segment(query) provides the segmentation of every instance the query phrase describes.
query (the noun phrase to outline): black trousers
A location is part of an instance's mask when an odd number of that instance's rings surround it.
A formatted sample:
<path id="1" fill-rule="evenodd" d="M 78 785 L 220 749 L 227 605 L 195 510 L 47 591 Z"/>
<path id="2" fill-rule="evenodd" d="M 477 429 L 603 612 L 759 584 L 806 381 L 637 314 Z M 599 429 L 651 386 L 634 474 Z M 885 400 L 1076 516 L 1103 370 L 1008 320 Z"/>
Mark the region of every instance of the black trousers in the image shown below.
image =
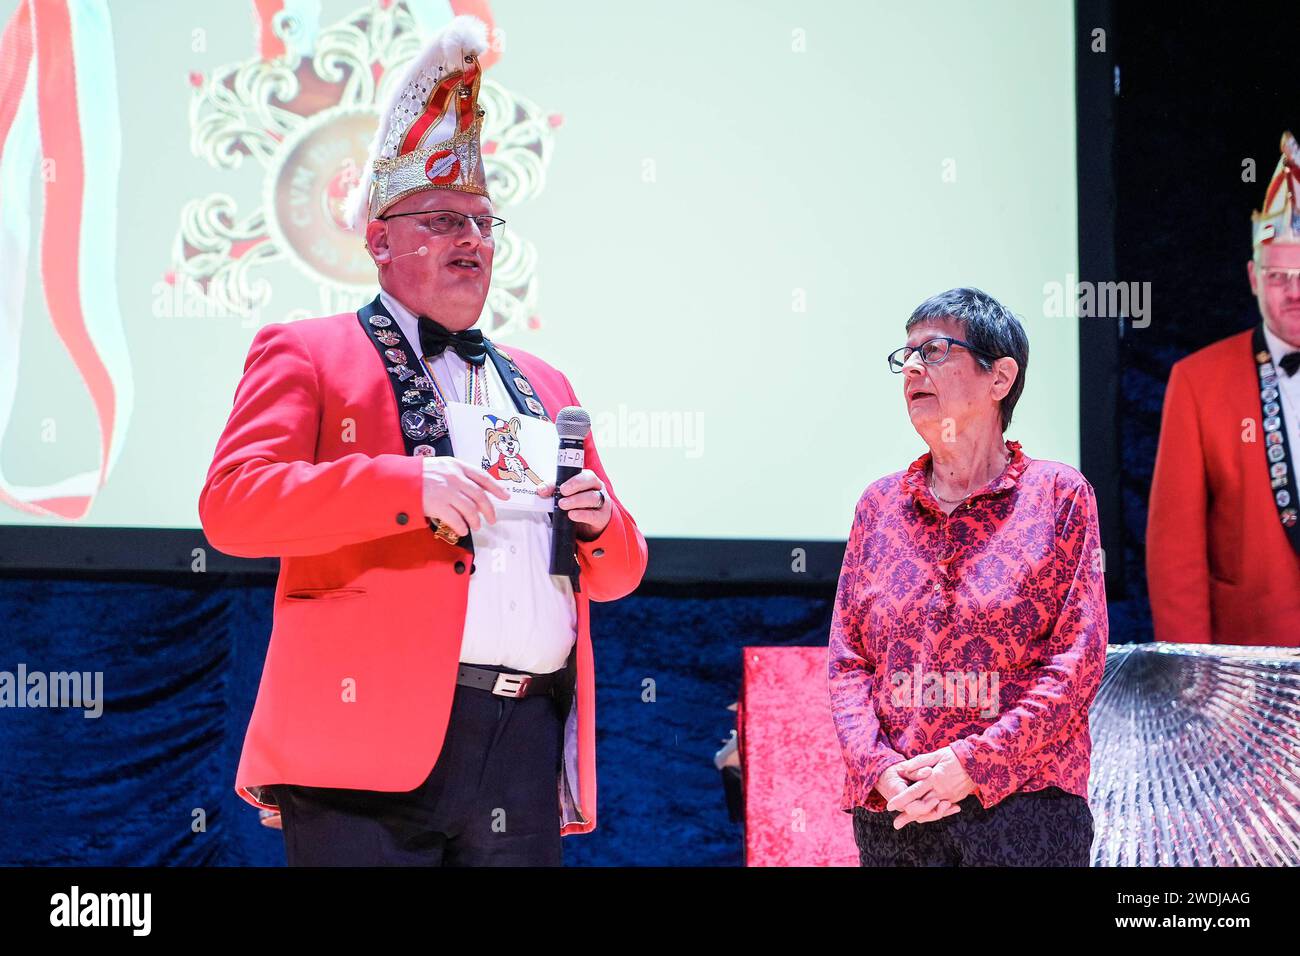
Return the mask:
<path id="1" fill-rule="evenodd" d="M 1041 791 L 1012 794 L 986 810 L 973 794 L 960 801 L 961 812 L 930 823 L 910 823 L 899 831 L 892 826 L 900 811 L 870 811 L 858 806 L 853 812 L 853 826 L 862 866 L 890 867 L 997 866 L 1090 866 L 1093 818 L 1086 799 L 1052 786 Z"/>
<path id="2" fill-rule="evenodd" d="M 444 745 L 428 778 L 412 792 L 396 792 L 276 785 L 271 788 L 280 807 L 287 861 L 292 866 L 562 866 L 557 776 L 560 770 L 564 724 L 557 699 L 546 695 L 509 699 L 481 689 L 456 686 Z"/>

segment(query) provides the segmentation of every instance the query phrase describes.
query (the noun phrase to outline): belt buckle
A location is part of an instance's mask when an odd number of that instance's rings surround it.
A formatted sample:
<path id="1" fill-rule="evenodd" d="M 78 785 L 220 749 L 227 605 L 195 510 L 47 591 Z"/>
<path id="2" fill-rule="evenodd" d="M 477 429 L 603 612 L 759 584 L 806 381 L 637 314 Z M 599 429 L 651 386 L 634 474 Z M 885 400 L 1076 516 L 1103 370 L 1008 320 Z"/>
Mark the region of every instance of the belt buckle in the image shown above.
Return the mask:
<path id="1" fill-rule="evenodd" d="M 498 695 L 518 698 L 524 696 L 531 682 L 531 676 L 527 675 L 509 674 L 499 672 L 491 692 Z"/>

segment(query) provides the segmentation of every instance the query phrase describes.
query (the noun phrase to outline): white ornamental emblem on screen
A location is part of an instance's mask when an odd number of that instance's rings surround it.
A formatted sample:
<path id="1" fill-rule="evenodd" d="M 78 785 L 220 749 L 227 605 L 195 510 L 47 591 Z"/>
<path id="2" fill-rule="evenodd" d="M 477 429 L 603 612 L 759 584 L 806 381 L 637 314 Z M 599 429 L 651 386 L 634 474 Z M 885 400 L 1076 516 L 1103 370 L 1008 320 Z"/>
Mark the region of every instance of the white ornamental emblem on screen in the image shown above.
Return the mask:
<path id="1" fill-rule="evenodd" d="M 166 281 L 180 285 L 180 294 L 204 298 L 211 313 L 278 321 L 323 314 L 317 303 L 357 308 L 377 291 L 376 273 L 360 235 L 347 229 L 343 213 L 348 193 L 357 180 L 377 121 L 377 105 L 389 95 L 385 80 L 396 80 L 421 44 L 405 2 L 359 10 L 329 27 L 277 21 L 287 53 L 269 62 L 256 56 L 191 79 L 194 89 L 190 110 L 191 146 L 195 155 L 232 175 L 229 188 L 185 203 Z M 485 112 L 481 137 L 484 169 L 496 212 L 509 220 L 511 207 L 542 192 L 560 118 L 495 83 L 487 73 L 478 99 Z M 532 244 L 508 226 L 497 234 L 492 281 L 481 322 L 486 333 L 502 340 L 521 327 L 537 327 L 537 254 Z"/>

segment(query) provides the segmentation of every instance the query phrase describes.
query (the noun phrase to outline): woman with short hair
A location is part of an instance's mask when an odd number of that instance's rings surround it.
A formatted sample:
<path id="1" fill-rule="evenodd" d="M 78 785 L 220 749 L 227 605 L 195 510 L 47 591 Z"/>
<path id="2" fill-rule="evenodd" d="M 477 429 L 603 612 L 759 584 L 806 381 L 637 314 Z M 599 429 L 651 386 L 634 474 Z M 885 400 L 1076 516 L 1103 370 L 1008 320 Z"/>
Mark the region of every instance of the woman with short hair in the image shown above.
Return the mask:
<path id="1" fill-rule="evenodd" d="M 900 375 L 909 420 L 930 449 L 908 468 L 873 482 L 857 505 L 838 586 L 829 647 L 829 680 L 832 711 L 847 768 L 841 809 L 852 813 L 862 866 L 1088 865 L 1094 824 L 1087 802 L 1090 749 L 1088 714 L 1103 671 L 1108 628 L 1094 490 L 1077 470 L 1059 462 L 1032 459 L 1003 435 L 1023 389 L 1029 342 L 1017 318 L 980 289 L 952 289 L 920 304 L 906 323 L 907 344 L 888 355 L 890 369 Z"/>

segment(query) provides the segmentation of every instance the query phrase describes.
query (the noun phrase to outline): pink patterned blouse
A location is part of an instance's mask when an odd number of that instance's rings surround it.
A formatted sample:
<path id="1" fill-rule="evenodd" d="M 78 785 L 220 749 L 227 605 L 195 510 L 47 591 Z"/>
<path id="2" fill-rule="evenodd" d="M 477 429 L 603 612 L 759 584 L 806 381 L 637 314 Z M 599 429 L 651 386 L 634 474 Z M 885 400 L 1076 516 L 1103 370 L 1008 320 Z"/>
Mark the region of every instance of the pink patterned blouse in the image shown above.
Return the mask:
<path id="1" fill-rule="evenodd" d="M 873 482 L 859 499 L 839 581 L 829 645 L 829 686 L 833 716 L 847 769 L 841 809 L 885 810 L 885 801 L 873 787 L 882 771 L 896 762 L 949 745 L 973 781 L 981 804 L 988 808 L 1013 793 L 1055 787 L 1086 797 L 1090 763 L 1089 709 L 1104 669 L 1108 624 L 1094 491 L 1080 473 L 1063 463 L 1030 459 L 1010 440 L 1011 459 L 1002 474 L 946 515 L 927 485 L 928 452 L 906 469 Z"/>

